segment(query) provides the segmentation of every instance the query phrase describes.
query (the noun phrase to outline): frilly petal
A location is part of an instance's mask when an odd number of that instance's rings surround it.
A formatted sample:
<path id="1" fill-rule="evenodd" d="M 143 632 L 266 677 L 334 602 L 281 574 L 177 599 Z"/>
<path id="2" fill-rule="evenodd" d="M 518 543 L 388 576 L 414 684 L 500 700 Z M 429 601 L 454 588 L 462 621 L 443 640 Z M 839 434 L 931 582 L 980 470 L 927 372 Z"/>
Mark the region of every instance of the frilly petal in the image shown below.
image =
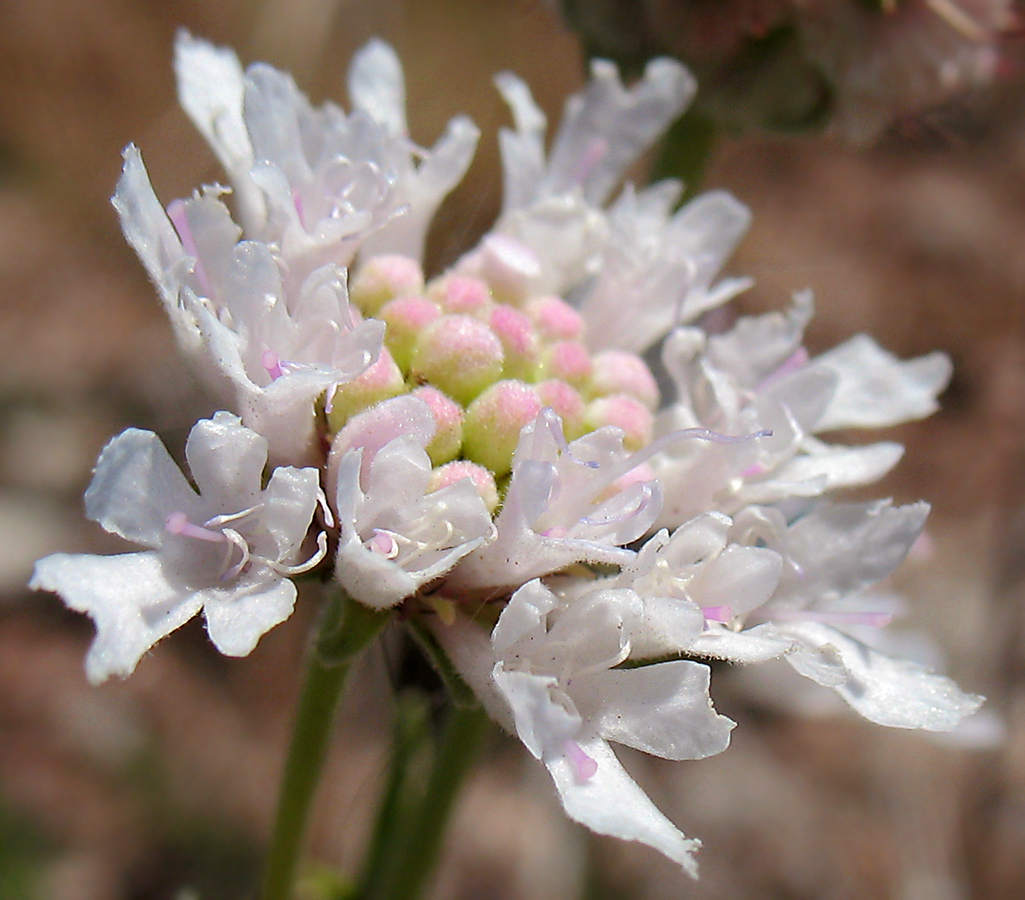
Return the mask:
<path id="1" fill-rule="evenodd" d="M 152 432 L 131 428 L 111 440 L 102 451 L 96 465 L 93 479 L 85 495 L 86 515 L 108 531 L 135 543 L 154 548 L 162 546 L 166 533 L 166 518 L 169 513 L 182 512 L 189 516 L 201 508 L 200 500 L 156 434 Z"/>
<path id="2" fill-rule="evenodd" d="M 965 717 L 976 711 L 984 701 L 981 696 L 964 693 L 951 679 L 934 674 L 919 664 L 886 656 L 829 626 L 812 622 L 788 623 L 783 630 L 800 642 L 801 648 L 785 658 L 800 673 L 834 689 L 854 709 L 869 720 L 890 727 L 915 728 L 933 731 L 951 731 Z"/>
<path id="3" fill-rule="evenodd" d="M 697 877 L 697 864 L 692 855 L 700 846 L 700 841 L 685 837 L 665 815 L 661 813 L 626 771 L 608 744 L 600 738 L 579 741 L 579 748 L 598 765 L 594 775 L 584 780 L 579 777 L 576 766 L 566 751 L 544 761 L 554 781 L 564 809 L 568 816 L 596 833 L 646 844 L 680 865 L 691 877 Z"/>
<path id="4" fill-rule="evenodd" d="M 214 588 L 202 591 L 195 595 L 202 603 L 209 637 L 220 652 L 228 656 L 239 657 L 248 655 L 265 633 L 288 618 L 293 611 L 297 594 L 296 587 L 290 580 L 272 575 L 253 581 L 242 581 L 228 589 Z"/>
<path id="5" fill-rule="evenodd" d="M 98 684 L 112 675 L 126 676 L 132 673 L 141 657 L 159 640 L 191 619 L 201 609 L 202 601 L 195 595 L 171 585 L 164 576 L 159 556 L 149 551 L 112 556 L 54 554 L 38 561 L 29 585 L 33 590 L 46 590 L 59 593 L 70 608 L 87 614 L 95 621 L 97 633 L 86 659 L 87 676 L 92 683 Z"/>

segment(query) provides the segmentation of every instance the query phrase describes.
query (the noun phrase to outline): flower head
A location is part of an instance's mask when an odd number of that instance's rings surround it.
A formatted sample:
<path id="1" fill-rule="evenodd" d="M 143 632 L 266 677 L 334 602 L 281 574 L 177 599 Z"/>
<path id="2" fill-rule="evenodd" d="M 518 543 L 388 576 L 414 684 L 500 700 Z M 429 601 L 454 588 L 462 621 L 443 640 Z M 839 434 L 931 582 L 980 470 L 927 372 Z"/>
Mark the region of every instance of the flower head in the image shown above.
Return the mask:
<path id="1" fill-rule="evenodd" d="M 86 499 L 90 517 L 150 550 L 110 558 L 58 555 L 39 561 L 33 582 L 96 618 L 99 633 L 87 663 L 92 679 L 127 673 L 154 642 L 203 608 L 212 640 L 226 654 L 244 654 L 292 609 L 296 590 L 287 577 L 325 559 L 331 531 L 333 577 L 357 602 L 422 617 L 485 706 L 548 768 L 568 815 L 598 832 L 647 843 L 693 873 L 695 848 L 632 781 L 610 746 L 617 743 L 670 759 L 695 759 L 725 750 L 733 724 L 711 706 L 709 658 L 751 664 L 780 657 L 876 723 L 949 730 L 980 702 L 941 677 L 867 648 L 848 628 L 884 624 L 864 606 L 864 592 L 894 570 L 922 525 L 925 507 L 832 503 L 835 490 L 873 482 L 897 463 L 903 448 L 888 442 L 850 448 L 819 437 L 838 428 L 876 428 L 930 415 L 951 371 L 942 353 L 900 362 L 862 335 L 815 359 L 801 345 L 812 301 L 799 294 L 788 311 L 741 319 L 724 334 L 706 334 L 701 318 L 751 283 L 719 274 L 750 221 L 747 209 L 723 191 L 701 195 L 674 211 L 682 186 L 671 181 L 615 193 L 625 171 L 691 100 L 694 80 L 679 63 L 658 59 L 628 88 L 610 63 L 596 63 L 585 91 L 570 99 L 549 153 L 544 148 L 546 121 L 523 82 L 508 73 L 496 79 L 515 121 L 501 136 L 506 196 L 496 227 L 445 272 L 424 274 L 421 253 L 430 216 L 470 162 L 477 130 L 458 117 L 431 151 L 417 149 L 406 133 L 403 78 L 394 51 L 376 40 L 357 55 L 350 74 L 351 114 L 329 104 L 314 110 L 289 77 L 261 64 L 243 71 L 234 55 L 182 34 L 176 55 L 181 101 L 227 169 L 238 226 L 216 186 L 162 209 L 134 147 L 114 199 L 125 233 L 158 288 L 181 344 L 228 395 L 242 419 L 225 412 L 195 425 L 187 450 L 197 495 L 152 433 L 129 430 L 105 449 Z M 315 554 L 300 563 L 300 547 L 322 496 L 325 528 Z M 661 387 L 642 355 L 660 346 L 669 382 Z M 320 468 L 277 467 L 263 486 L 268 452 L 273 462 L 316 463 Z"/>

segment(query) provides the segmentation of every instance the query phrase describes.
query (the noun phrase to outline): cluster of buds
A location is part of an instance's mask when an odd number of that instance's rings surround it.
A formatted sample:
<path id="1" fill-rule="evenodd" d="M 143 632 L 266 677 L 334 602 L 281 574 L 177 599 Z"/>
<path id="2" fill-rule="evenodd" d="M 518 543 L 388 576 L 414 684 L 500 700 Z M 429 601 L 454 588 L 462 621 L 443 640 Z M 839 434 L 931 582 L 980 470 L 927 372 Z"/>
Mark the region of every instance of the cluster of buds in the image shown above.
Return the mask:
<path id="1" fill-rule="evenodd" d="M 244 655 L 294 608 L 296 575 L 317 571 L 375 610 L 399 606 L 422 623 L 489 711 L 548 768 L 568 815 L 598 832 L 647 843 L 694 873 L 696 841 L 684 837 L 630 778 L 610 745 L 619 743 L 670 759 L 697 759 L 725 750 L 734 724 L 711 706 L 709 659 L 751 664 L 781 658 L 875 723 L 948 731 L 982 702 L 919 665 L 885 656 L 862 640 L 890 619 L 871 590 L 899 564 L 923 527 L 926 506 L 833 502 L 835 490 L 874 482 L 896 463 L 903 449 L 887 442 L 848 447 L 821 438 L 835 429 L 881 427 L 929 415 L 950 374 L 942 353 L 902 363 L 862 335 L 813 360 L 802 346 L 812 300 L 799 294 L 788 311 L 740 319 L 724 334 L 706 334 L 701 319 L 751 283 L 718 274 L 748 225 L 748 210 L 723 191 L 702 195 L 676 210 L 682 185 L 669 181 L 613 195 L 627 169 L 691 101 L 694 81 L 678 62 L 656 59 L 629 90 L 611 63 L 596 62 L 586 90 L 571 99 L 551 150 L 545 150 L 546 120 L 523 81 L 506 73 L 496 80 L 515 122 L 500 135 L 505 175 L 503 212 L 492 231 L 449 270 L 425 279 L 420 258 L 432 213 L 468 167 L 478 135 L 471 122 L 457 117 L 430 151 L 414 145 L 406 132 L 403 73 L 392 49 L 376 40 L 356 55 L 350 75 L 351 113 L 329 103 L 315 110 L 287 76 L 263 64 L 243 70 L 234 54 L 182 34 L 176 51 L 181 103 L 216 151 L 232 182 L 161 206 L 136 148 L 129 147 L 114 200 L 125 234 L 157 287 L 183 350 L 229 408 L 194 426 L 186 448 L 191 484 L 153 433 L 130 428 L 104 449 L 85 498 L 88 517 L 146 550 L 110 557 L 57 554 L 38 561 L 32 582 L 94 618 L 98 634 L 86 661 L 91 680 L 130 674 L 153 643 L 202 611 L 212 641 L 224 654 Z M 661 391 L 644 358 L 659 347 L 667 379 Z"/>

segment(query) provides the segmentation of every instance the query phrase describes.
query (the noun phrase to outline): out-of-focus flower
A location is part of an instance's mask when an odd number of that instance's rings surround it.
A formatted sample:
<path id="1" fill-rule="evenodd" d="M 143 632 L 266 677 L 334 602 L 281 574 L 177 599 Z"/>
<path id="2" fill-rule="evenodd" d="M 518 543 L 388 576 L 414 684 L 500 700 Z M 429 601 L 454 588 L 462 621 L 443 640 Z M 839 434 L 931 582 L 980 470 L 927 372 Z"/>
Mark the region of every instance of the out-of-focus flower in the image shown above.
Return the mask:
<path id="1" fill-rule="evenodd" d="M 297 591 L 289 576 L 312 568 L 327 552 L 323 535 L 317 552 L 303 563 L 297 560 L 319 499 L 316 469 L 275 468 L 264 487 L 263 473 L 267 458 L 267 441 L 230 414 L 222 412 L 193 426 L 185 451 L 199 492 L 193 489 L 154 433 L 131 428 L 112 440 L 102 452 L 85 499 L 87 516 L 108 531 L 150 550 L 113 556 L 54 554 L 37 562 L 30 587 L 59 593 L 70 607 L 93 617 L 98 632 L 85 664 L 91 681 L 101 682 L 111 675 L 130 675 L 142 655 L 159 640 L 203 610 L 209 637 L 221 652 L 233 656 L 247 656 L 262 635 L 291 614 Z"/>
<path id="2" fill-rule="evenodd" d="M 624 0 L 562 0 L 566 16 L 586 39 L 591 52 L 634 66 L 655 55 L 669 53 L 692 65 L 702 86 L 700 110 L 727 127 L 757 127 L 788 130 L 827 126 L 847 139 L 860 144 L 876 139 L 890 124 L 990 83 L 997 74 L 1002 38 L 1012 24 L 1012 0 L 725 0 L 715 3 L 691 0 L 639 4 Z"/>

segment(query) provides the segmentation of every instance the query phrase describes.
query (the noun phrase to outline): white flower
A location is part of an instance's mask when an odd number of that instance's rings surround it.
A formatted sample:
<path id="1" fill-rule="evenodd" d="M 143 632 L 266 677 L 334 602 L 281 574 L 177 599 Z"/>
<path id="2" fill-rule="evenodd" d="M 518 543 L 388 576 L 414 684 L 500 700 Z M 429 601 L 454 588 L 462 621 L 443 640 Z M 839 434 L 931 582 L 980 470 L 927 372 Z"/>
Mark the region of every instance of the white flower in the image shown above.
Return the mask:
<path id="1" fill-rule="evenodd" d="M 87 673 L 94 684 L 112 675 L 129 675 L 150 646 L 203 610 L 210 638 L 221 652 L 235 657 L 249 654 L 264 633 L 291 615 L 297 590 L 287 576 L 307 569 L 324 557 L 325 543 L 308 563 L 295 564 L 318 502 L 318 479 L 316 469 L 276 468 L 263 488 L 268 442 L 225 411 L 194 425 L 185 450 L 199 492 L 193 489 L 154 433 L 131 428 L 112 440 L 102 452 L 85 498 L 87 515 L 110 532 L 151 550 L 112 556 L 54 554 L 37 562 L 30 587 L 60 593 L 69 607 L 92 616 L 98 632 L 87 659 Z"/>
<path id="2" fill-rule="evenodd" d="M 853 447 L 825 444 L 813 435 L 834 429 L 881 427 L 925 417 L 937 409 L 936 398 L 950 378 L 950 362 L 942 352 L 907 361 L 898 361 L 863 334 L 810 361 L 800 341 L 811 312 L 811 297 L 799 294 L 790 312 L 743 318 L 726 334 L 708 337 L 700 328 L 677 328 L 666 342 L 662 356 L 677 388 L 677 398 L 660 413 L 655 433 L 699 426 L 729 434 L 752 434 L 766 429 L 772 436 L 743 443 L 675 443 L 653 459 L 651 464 L 664 488 L 666 500 L 660 524 L 671 526 L 712 507 L 732 514 L 750 504 L 768 504 L 794 497 L 815 497 L 840 488 L 867 484 L 878 480 L 897 463 L 904 449 L 891 441 Z"/>
<path id="3" fill-rule="evenodd" d="M 314 400 L 359 375 L 378 357 L 384 331 L 383 323 L 372 320 L 356 322 L 349 308 L 344 271 L 330 264 L 315 270 L 288 292 L 279 261 L 264 242 L 238 241 L 240 230 L 213 189 L 172 205 L 170 218 L 157 201 L 137 148 L 126 148 L 124 171 L 113 199 L 128 241 L 138 253 L 160 293 L 180 344 L 218 395 L 233 400 L 245 423 L 269 440 L 273 460 L 305 461 L 314 442 Z"/>
<path id="4" fill-rule="evenodd" d="M 929 507 L 923 503 L 894 508 L 888 501 L 828 505 L 812 511 L 788 525 L 778 510 L 751 508 L 738 515 L 733 531 L 739 540 L 763 542 L 780 554 L 785 562 L 778 586 L 764 604 L 740 606 L 725 611 L 720 623 L 709 623 L 708 630 L 691 644 L 691 652 L 743 663 L 775 655 L 767 638 L 788 643 L 783 658 L 799 673 L 835 691 L 866 719 L 888 726 L 947 732 L 980 707 L 983 698 L 962 692 L 952 681 L 916 663 L 889 657 L 847 633 L 860 628 L 876 628 L 888 623 L 891 615 L 877 610 L 866 591 L 891 574 L 902 561 L 922 529 Z"/>
<path id="5" fill-rule="evenodd" d="M 353 418 L 338 436 L 332 450 L 331 471 L 337 483 L 336 510 L 341 531 L 334 569 L 338 580 L 351 595 L 367 605 L 379 608 L 393 606 L 450 571 L 460 560 L 495 537 L 495 527 L 481 497 L 469 478 L 430 492 L 431 463 L 425 449 L 434 433 L 434 419 L 427 403 L 408 394 L 379 404 L 373 409 Z"/>
<path id="6" fill-rule="evenodd" d="M 715 713 L 708 695 L 709 668 L 697 662 L 679 660 L 628 668 L 618 668 L 631 657 L 634 632 L 646 630 L 644 601 L 632 590 L 601 588 L 563 602 L 538 580 L 519 588 L 503 611 L 488 644 L 481 629 L 463 619 L 449 628 L 439 625 L 435 631 L 494 716 L 517 734 L 531 753 L 548 767 L 567 815 L 598 833 L 639 841 L 659 850 L 694 876 L 697 870 L 692 854 L 700 843 L 685 836 L 660 812 L 627 773 L 610 746 L 611 741 L 671 760 L 698 759 L 725 751 L 734 722 Z"/>
<path id="7" fill-rule="evenodd" d="M 408 137 L 405 115 L 405 91 L 401 67 L 394 50 L 380 40 L 370 41 L 352 61 L 349 84 L 354 111 L 348 115 L 333 103 L 314 110 L 289 76 L 261 63 L 244 72 L 233 53 L 181 32 L 175 49 L 180 103 L 215 150 L 239 196 L 242 219 L 248 236 L 278 243 L 284 260 L 305 274 L 327 263 L 349 265 L 361 245 L 365 254 L 398 253 L 420 259 L 429 223 L 438 205 L 463 176 L 473 156 L 479 132 L 466 117 L 456 117 L 431 151 L 417 147 Z"/>

